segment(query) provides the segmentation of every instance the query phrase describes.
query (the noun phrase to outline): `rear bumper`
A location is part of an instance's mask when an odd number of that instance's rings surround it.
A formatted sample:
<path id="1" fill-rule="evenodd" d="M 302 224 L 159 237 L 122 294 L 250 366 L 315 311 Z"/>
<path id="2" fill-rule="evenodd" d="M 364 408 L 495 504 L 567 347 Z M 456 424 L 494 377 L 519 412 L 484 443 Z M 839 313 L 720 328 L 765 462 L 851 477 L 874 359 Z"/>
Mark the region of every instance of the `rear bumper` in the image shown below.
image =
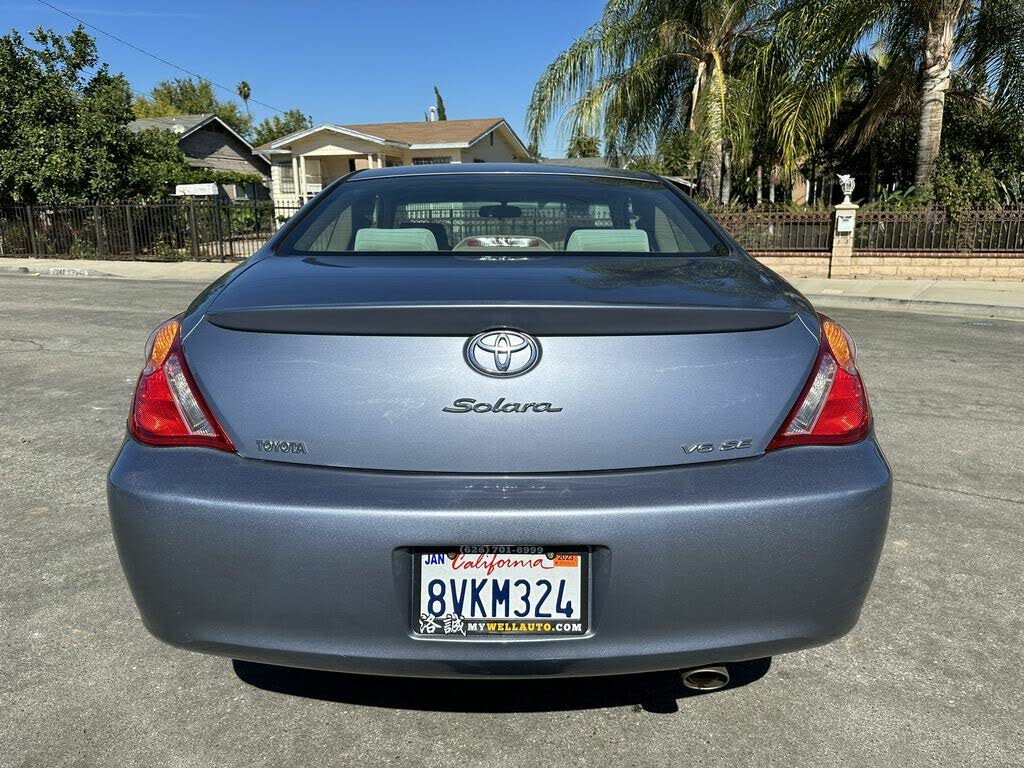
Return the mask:
<path id="1" fill-rule="evenodd" d="M 496 477 L 414 475 L 348 471 L 251 460 L 207 449 L 150 448 L 128 440 L 109 471 L 108 500 L 114 534 L 124 571 L 147 628 L 158 638 L 183 648 L 260 662 L 361 673 L 424 676 L 598 675 L 649 671 L 763 657 L 822 644 L 846 633 L 855 624 L 875 571 L 887 525 L 891 491 L 890 470 L 872 437 L 854 446 L 786 449 L 752 459 L 637 472 Z M 557 544 L 593 547 L 591 633 L 585 637 L 506 642 L 425 640 L 411 637 L 411 547 L 468 544 Z"/>

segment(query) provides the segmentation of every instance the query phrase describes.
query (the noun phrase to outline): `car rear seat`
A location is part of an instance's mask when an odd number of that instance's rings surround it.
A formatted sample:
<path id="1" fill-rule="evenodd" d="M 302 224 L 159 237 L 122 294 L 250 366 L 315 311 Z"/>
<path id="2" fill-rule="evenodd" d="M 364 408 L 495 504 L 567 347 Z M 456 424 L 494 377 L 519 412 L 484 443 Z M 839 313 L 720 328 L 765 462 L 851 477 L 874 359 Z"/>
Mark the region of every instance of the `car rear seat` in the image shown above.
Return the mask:
<path id="1" fill-rule="evenodd" d="M 353 251 L 398 251 L 435 252 L 439 250 L 437 241 L 433 233 L 427 228 L 401 228 L 397 229 L 363 228 L 356 232 Z"/>
<path id="2" fill-rule="evenodd" d="M 587 252 L 650 252 L 650 245 L 647 232 L 643 230 L 631 229 L 578 229 L 570 234 L 565 249 L 566 251 Z"/>

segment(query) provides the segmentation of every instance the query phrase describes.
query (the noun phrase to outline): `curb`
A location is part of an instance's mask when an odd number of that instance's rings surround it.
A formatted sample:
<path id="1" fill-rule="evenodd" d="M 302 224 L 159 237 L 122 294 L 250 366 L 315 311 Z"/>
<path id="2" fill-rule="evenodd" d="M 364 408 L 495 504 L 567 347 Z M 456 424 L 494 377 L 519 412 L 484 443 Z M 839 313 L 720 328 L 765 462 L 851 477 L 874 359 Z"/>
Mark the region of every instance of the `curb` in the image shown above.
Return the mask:
<path id="1" fill-rule="evenodd" d="M 29 268 L 24 266 L 14 267 L 8 267 L 0 266 L 0 273 L 5 274 L 22 274 L 32 276 L 82 277 L 96 277 L 115 278 L 120 276 L 110 273 L 91 269 L 87 269 L 64 267 L 50 267 L 44 270 L 34 271 Z"/>
<path id="2" fill-rule="evenodd" d="M 36 277 L 93 278 L 100 278 L 116 280 L 200 283 L 206 285 L 217 279 L 221 275 L 213 274 L 208 276 L 170 275 L 130 275 L 113 273 L 90 268 L 88 269 L 68 267 L 51 267 L 35 269 L 24 266 L 12 267 L 0 265 L 0 275 L 22 275 Z"/>
<path id="3" fill-rule="evenodd" d="M 1024 307 L 934 301 L 910 299 L 900 299 L 877 297 L 851 296 L 839 296 L 832 294 L 813 294 L 809 293 L 805 296 L 816 306 L 857 309 L 875 309 L 889 311 L 901 311 L 925 314 L 947 315 L 992 318 L 1024 321 Z"/>

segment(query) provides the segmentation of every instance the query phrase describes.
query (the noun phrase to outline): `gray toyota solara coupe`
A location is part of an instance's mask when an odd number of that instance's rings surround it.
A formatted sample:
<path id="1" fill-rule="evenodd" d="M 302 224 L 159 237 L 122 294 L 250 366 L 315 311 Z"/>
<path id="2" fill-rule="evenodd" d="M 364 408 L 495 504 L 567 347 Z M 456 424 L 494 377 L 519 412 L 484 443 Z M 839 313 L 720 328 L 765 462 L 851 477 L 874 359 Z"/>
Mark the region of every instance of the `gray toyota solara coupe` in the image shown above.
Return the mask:
<path id="1" fill-rule="evenodd" d="M 680 669 L 696 688 L 723 685 L 728 664 L 825 644 L 853 628 L 872 581 L 890 514 L 891 474 L 874 436 L 870 409 L 851 336 L 778 276 L 752 259 L 676 187 L 650 174 L 487 163 L 359 170 L 335 182 L 294 216 L 257 254 L 203 291 L 185 311 L 157 328 L 148 341 L 122 447 L 108 475 L 108 501 L 119 557 L 146 627 L 159 639 L 186 649 L 288 666 L 410 677 L 594 675 Z"/>

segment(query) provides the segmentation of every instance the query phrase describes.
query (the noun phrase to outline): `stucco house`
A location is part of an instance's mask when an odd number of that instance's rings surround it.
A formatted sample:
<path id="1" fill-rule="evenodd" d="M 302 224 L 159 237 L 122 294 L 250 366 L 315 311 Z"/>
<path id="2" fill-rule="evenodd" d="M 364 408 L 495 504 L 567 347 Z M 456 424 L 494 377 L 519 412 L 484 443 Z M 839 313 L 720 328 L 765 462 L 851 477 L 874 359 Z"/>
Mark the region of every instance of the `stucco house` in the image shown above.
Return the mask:
<path id="1" fill-rule="evenodd" d="M 402 122 L 348 125 L 324 124 L 288 135 L 254 149 L 272 163 L 271 193 L 276 206 L 283 209 L 298 207 L 332 181 L 354 170 L 420 164 L 476 162 L 533 162 L 529 151 L 504 118 L 493 118 Z"/>
<path id="2" fill-rule="evenodd" d="M 135 132 L 152 129 L 168 130 L 177 135 L 178 144 L 191 167 L 218 171 L 260 175 L 269 184 L 270 162 L 264 157 L 255 153 L 252 145 L 237 133 L 215 114 L 191 114 L 174 116 L 138 119 L 129 123 L 128 128 Z M 256 189 L 230 184 L 222 186 L 222 192 L 233 198 L 251 196 L 266 197 L 265 185 L 257 185 Z"/>

